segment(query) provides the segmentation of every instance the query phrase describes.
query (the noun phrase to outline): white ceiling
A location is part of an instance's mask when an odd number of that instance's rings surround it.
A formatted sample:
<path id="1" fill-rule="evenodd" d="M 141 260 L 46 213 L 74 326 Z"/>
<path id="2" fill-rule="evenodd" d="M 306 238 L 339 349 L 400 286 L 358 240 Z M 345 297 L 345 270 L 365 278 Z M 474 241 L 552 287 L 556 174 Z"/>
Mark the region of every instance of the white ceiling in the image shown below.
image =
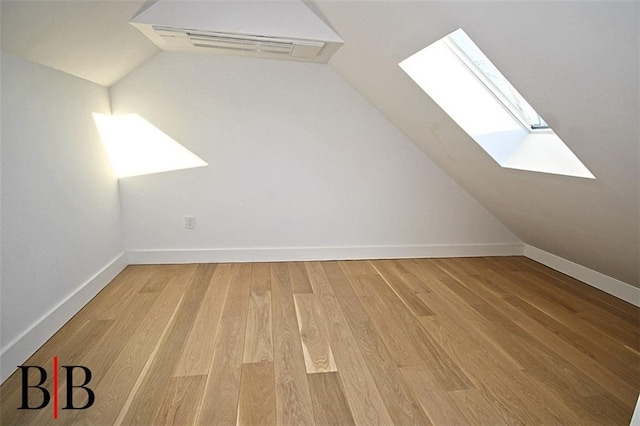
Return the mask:
<path id="1" fill-rule="evenodd" d="M 640 3 L 636 2 L 318 2 L 313 6 L 345 40 L 345 45 L 332 59 L 331 66 L 376 106 L 443 169 L 526 243 L 634 285 L 639 284 L 639 164 L 639 43 L 638 36 Z M 460 26 L 464 29 L 598 179 L 592 180 L 506 169 L 500 167 L 398 68 L 398 62 Z"/>
<path id="2" fill-rule="evenodd" d="M 93 0 L 57 1 L 6 1 L 2 0 L 0 4 L 1 10 L 1 32 L 2 50 L 18 55 L 33 61 L 106 86 L 111 85 L 159 52 L 158 48 L 139 31 L 129 24 L 129 20 L 145 6 L 146 1 L 97 1 Z"/>
<path id="3" fill-rule="evenodd" d="M 490 2 L 310 1 L 305 3 L 345 40 L 345 45 L 334 56 L 329 64 L 375 106 L 454 179 L 525 242 L 628 283 L 639 285 L 640 195 L 639 86 L 640 46 L 639 40 L 640 2 L 536 2 L 532 1 Z M 598 177 L 595 181 L 501 168 L 402 72 L 396 63 L 460 26 L 464 29 L 584 163 Z M 142 1 L 110 1 L 22 2 L 1 1 L 2 49 L 26 58 L 109 87 L 159 50 L 127 22 L 146 4 Z"/>

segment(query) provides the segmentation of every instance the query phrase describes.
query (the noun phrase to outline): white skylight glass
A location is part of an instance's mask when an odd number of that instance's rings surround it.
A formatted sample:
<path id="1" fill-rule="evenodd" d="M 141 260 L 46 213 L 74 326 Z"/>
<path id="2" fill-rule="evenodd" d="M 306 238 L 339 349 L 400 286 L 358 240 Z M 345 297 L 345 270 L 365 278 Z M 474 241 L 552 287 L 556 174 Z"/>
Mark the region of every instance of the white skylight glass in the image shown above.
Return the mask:
<path id="1" fill-rule="evenodd" d="M 137 114 L 117 115 L 115 116 L 93 113 L 94 118 L 107 152 L 111 164 L 117 177 L 122 178 L 175 170 L 206 166 L 207 163 Z"/>
<path id="2" fill-rule="evenodd" d="M 500 101 L 514 114 L 515 118 L 520 120 L 528 129 L 545 129 L 549 127 L 542 118 L 501 73 L 461 28 L 447 36 L 448 45 L 460 58 L 471 71 L 474 72 L 484 85 L 497 96 Z"/>
<path id="3" fill-rule="evenodd" d="M 544 121 L 463 31 L 459 29 L 426 47 L 398 64 L 432 99 L 502 167 L 594 179 L 593 175 Z"/>

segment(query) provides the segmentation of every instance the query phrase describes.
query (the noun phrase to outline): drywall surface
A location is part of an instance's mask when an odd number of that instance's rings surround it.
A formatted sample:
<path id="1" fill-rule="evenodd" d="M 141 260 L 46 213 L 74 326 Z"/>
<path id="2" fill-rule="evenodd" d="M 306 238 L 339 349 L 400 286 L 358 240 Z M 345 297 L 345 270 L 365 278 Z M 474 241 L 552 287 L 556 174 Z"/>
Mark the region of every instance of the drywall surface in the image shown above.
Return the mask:
<path id="1" fill-rule="evenodd" d="M 113 114 L 138 113 L 207 162 L 208 167 L 121 179 L 120 186 L 126 248 L 131 251 L 160 250 L 212 250 L 287 249 L 364 247 L 433 246 L 519 243 L 518 239 L 457 185 L 399 131 L 328 66 L 246 58 L 163 52 L 110 88 Z M 195 229 L 185 229 L 184 216 L 195 216 Z"/>
<path id="2" fill-rule="evenodd" d="M 23 1 L 1 0 L 0 5 L 0 39 L 2 50 L 27 59 L 106 86 L 111 85 L 159 51 L 157 47 L 139 31 L 129 24 L 129 20 L 134 16 L 148 3 L 144 0 L 110 1 Z"/>
<path id="3" fill-rule="evenodd" d="M 311 5 L 346 42 L 332 59 L 330 66 L 363 95 L 459 184 L 526 243 L 634 286 L 640 286 L 640 200 L 640 159 L 639 34 L 640 2 L 331 2 L 317 1 Z M 400 69 L 399 62 L 458 28 L 462 28 L 551 126 L 560 138 L 597 178 L 593 180 L 501 168 Z"/>
<path id="4" fill-rule="evenodd" d="M 102 147 L 91 113 L 96 112 L 109 113 L 109 102 L 107 89 L 92 83 L 2 52 L 2 115 L 1 200 L 2 204 L 1 241 L 2 268 L 1 273 L 1 346 L 4 354 L 105 268 L 123 252 L 117 183 Z M 21 345 L 22 360 L 13 356 L 9 361 L 3 357 L 3 379 L 7 369 L 13 370 L 16 364 L 4 366 L 8 362 L 22 362 L 31 353 Z M 52 327 L 52 333 L 76 312 L 56 312 L 56 319 L 63 322 Z M 35 336 L 34 351 L 49 338 L 50 334 Z"/>

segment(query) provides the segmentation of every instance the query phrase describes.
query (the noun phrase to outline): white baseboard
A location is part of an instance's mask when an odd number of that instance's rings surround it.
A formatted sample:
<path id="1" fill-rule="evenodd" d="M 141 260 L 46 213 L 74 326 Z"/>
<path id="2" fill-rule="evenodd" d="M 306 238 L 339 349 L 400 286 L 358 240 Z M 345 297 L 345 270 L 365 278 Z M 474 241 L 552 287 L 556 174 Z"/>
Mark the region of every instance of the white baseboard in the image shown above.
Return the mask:
<path id="1" fill-rule="evenodd" d="M 636 306 L 640 306 L 640 289 L 618 280 L 560 257 L 547 252 L 532 246 L 525 244 L 524 253 L 525 256 L 594 287 Z"/>
<path id="2" fill-rule="evenodd" d="M 379 246 L 279 248 L 226 249 L 178 250 L 131 250 L 127 251 L 130 264 L 206 263 L 233 262 L 264 262 L 318 260 L 345 260 L 368 259 L 455 257 L 501 256 L 523 255 L 524 246 L 521 242 L 500 244 L 441 245 L 405 246 Z"/>
<path id="3" fill-rule="evenodd" d="M 640 426 L 640 396 L 639 396 L 630 422 L 630 426 Z"/>
<path id="4" fill-rule="evenodd" d="M 73 292 L 44 315 L 16 338 L 7 344 L 0 354 L 0 384 L 15 371 L 17 366 L 23 363 L 101 290 L 119 273 L 128 265 L 126 254 L 124 252 L 111 261 L 91 278 L 82 284 Z"/>

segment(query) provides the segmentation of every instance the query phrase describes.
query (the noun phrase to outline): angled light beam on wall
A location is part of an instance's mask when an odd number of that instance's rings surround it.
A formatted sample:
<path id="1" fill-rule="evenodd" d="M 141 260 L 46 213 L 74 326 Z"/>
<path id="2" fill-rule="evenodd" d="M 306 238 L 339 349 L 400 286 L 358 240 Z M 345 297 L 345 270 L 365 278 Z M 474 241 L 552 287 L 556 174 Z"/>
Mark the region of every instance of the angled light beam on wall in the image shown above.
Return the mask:
<path id="1" fill-rule="evenodd" d="M 115 116 L 93 113 L 93 116 L 105 147 L 113 169 L 117 177 L 121 178 L 206 166 L 207 163 L 153 125 L 137 114 L 115 115 Z"/>

